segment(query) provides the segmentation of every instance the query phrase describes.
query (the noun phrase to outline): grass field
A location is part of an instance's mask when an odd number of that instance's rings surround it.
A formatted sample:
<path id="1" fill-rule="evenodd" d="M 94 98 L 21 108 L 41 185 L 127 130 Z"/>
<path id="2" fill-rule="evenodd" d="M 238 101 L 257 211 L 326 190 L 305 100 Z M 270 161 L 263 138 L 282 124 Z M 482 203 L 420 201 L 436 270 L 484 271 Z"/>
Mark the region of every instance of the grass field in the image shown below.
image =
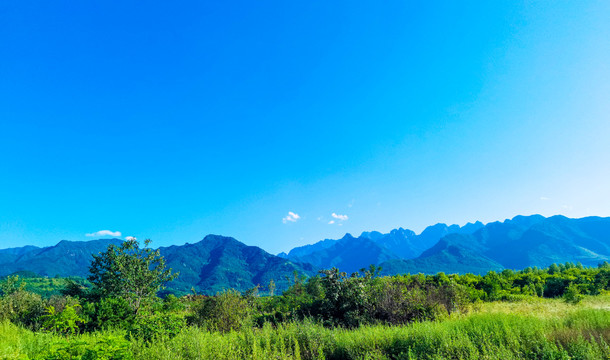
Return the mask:
<path id="1" fill-rule="evenodd" d="M 127 341 L 123 331 L 110 331 L 64 337 L 47 333 L 34 333 L 6 322 L 0 325 L 0 358 L 5 359 L 240 359 L 498 359 L 610 359 L 610 296 L 585 297 L 578 305 L 568 304 L 561 300 L 531 298 L 516 302 L 497 302 L 474 304 L 467 313 L 457 314 L 439 321 L 416 323 L 405 326 L 366 326 L 353 330 L 325 328 L 312 322 L 296 322 L 274 327 L 268 326 L 224 334 L 195 327 L 186 328 L 174 338 L 158 338 L 151 342 L 136 340 Z"/>

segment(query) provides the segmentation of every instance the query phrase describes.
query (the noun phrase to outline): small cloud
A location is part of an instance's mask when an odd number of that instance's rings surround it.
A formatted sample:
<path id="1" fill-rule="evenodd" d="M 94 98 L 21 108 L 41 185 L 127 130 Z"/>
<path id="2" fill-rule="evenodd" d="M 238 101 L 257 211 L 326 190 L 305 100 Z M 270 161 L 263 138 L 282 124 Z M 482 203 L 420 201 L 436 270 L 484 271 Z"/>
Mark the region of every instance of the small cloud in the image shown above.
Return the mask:
<path id="1" fill-rule="evenodd" d="M 295 222 L 300 219 L 300 216 L 297 214 L 293 212 L 288 212 L 288 215 L 282 219 L 282 221 L 285 225 L 288 222 Z"/>
<path id="2" fill-rule="evenodd" d="M 336 221 L 332 220 L 327 223 L 329 224 L 334 224 L 335 222 Z"/>
<path id="3" fill-rule="evenodd" d="M 124 238 L 129 241 L 133 240 L 137 240 L 136 237 L 132 236 L 128 236 Z"/>
<path id="4" fill-rule="evenodd" d="M 562 206 L 563 209 L 568 210 L 572 210 L 573 208 L 573 206 L 565 204 Z"/>
<path id="5" fill-rule="evenodd" d="M 546 201 L 550 200 L 550 198 L 542 196 L 540 198 L 541 201 Z"/>
<path id="6" fill-rule="evenodd" d="M 84 236 L 91 237 L 106 236 L 119 237 L 121 236 L 121 232 L 119 231 L 115 231 L 115 232 L 108 230 L 102 230 L 92 233 L 88 233 Z"/>
<path id="7" fill-rule="evenodd" d="M 341 221 L 345 221 L 348 220 L 348 216 L 347 215 L 343 215 L 334 213 L 331 214 L 332 217 Z"/>
<path id="8" fill-rule="evenodd" d="M 317 217 L 318 222 L 319 221 L 322 221 L 323 218 L 320 216 L 321 217 Z"/>
<path id="9" fill-rule="evenodd" d="M 350 203 L 347 205 L 349 209 L 350 208 L 353 207 L 355 200 L 356 199 L 352 199 Z"/>

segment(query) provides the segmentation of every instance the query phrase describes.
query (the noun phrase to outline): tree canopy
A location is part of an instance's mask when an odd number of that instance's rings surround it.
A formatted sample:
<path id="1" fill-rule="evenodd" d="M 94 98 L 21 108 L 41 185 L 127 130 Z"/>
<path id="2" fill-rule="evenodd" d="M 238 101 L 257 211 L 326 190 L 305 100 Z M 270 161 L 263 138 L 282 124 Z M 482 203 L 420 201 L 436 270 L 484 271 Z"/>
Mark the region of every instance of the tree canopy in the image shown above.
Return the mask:
<path id="1" fill-rule="evenodd" d="M 166 267 L 165 261 L 158 250 L 153 250 L 147 247 L 152 242 L 148 239 L 144 241 L 144 248 L 140 247 L 139 242 L 135 239 L 128 239 L 119 246 L 109 245 L 106 251 L 95 255 L 90 267 L 89 281 L 93 284 L 93 290 L 103 297 L 121 297 L 125 299 L 133 310 L 137 313 L 145 302 L 154 298 L 159 290 L 163 289 L 165 283 L 174 279 L 178 274 Z"/>

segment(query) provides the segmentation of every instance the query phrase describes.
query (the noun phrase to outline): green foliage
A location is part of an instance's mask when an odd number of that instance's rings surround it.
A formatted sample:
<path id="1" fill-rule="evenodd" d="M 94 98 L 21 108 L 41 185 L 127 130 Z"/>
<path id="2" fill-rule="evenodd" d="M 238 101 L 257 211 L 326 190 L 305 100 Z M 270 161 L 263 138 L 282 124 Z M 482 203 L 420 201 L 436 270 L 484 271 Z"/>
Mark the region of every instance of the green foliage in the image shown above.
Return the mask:
<path id="1" fill-rule="evenodd" d="M 177 335 L 186 325 L 185 317 L 170 313 L 155 313 L 146 315 L 136 317 L 134 322 L 128 327 L 130 336 L 149 342 L 161 338 L 171 338 Z"/>
<path id="2" fill-rule="evenodd" d="M 89 334 L 78 334 L 71 338 L 27 331 L 8 323 L 0 323 L 0 358 L 17 359 L 170 359 L 174 360 L 199 359 L 338 359 L 491 359 L 511 360 L 516 359 L 609 359 L 610 353 L 606 337 L 610 329 L 610 313 L 602 309 L 587 308 L 583 309 L 562 305 L 565 312 L 546 317 L 531 312 L 527 314 L 509 313 L 478 313 L 432 322 L 421 322 L 402 327 L 374 325 L 354 329 L 328 328 L 310 321 L 289 322 L 275 326 L 266 325 L 259 329 L 246 328 L 224 333 L 193 327 L 185 329 L 173 337 L 154 337 L 152 342 L 133 337 L 127 342 L 124 332 L 118 331 Z M 545 300 L 536 306 L 543 312 L 564 303 L 559 300 Z M 495 302 L 492 307 L 502 308 L 503 303 Z M 604 304 L 609 303 L 606 297 L 597 299 Z"/>
<path id="3" fill-rule="evenodd" d="M 365 284 L 364 279 L 360 278 L 355 274 L 349 279 L 345 272 L 341 272 L 336 268 L 320 271 L 324 275 L 320 283 L 323 290 L 324 296 L 313 304 L 309 311 L 326 322 L 331 325 L 339 325 L 347 327 L 356 327 L 364 323 L 369 322 L 369 317 L 371 305 L 370 300 L 365 290 Z"/>
<path id="4" fill-rule="evenodd" d="M 127 329 L 135 319 L 135 315 L 128 302 L 122 298 L 107 297 L 102 299 L 96 303 L 90 303 L 90 305 L 86 305 L 84 310 L 85 316 L 89 321 L 89 330 L 119 328 Z"/>
<path id="5" fill-rule="evenodd" d="M 64 334 L 75 334 L 79 328 L 79 324 L 82 325 L 87 321 L 78 315 L 77 311 L 81 306 L 77 302 L 76 304 L 66 305 L 62 311 L 57 312 L 54 306 L 48 306 L 46 309 L 46 314 L 41 316 L 43 323 L 42 327 L 46 330 Z"/>
<path id="6" fill-rule="evenodd" d="M 66 279 L 66 283 L 64 287 L 60 291 L 62 295 L 77 298 L 84 298 L 88 295 L 87 292 L 87 288 L 81 283 L 75 281 L 71 279 Z"/>
<path id="7" fill-rule="evenodd" d="M 0 296 L 10 295 L 16 292 L 24 290 L 25 286 L 26 285 L 24 281 L 20 279 L 18 275 L 15 275 L 6 277 L 7 278 L 0 282 Z"/>
<path id="8" fill-rule="evenodd" d="M 164 312 L 165 311 L 170 312 L 181 311 L 185 309 L 185 305 L 181 302 L 179 298 L 172 294 L 168 294 L 163 300 L 163 304 L 162 307 Z"/>
<path id="9" fill-rule="evenodd" d="M 217 330 L 221 332 L 227 332 L 233 330 L 238 330 L 244 327 L 252 325 L 252 314 L 253 310 L 250 304 L 246 298 L 241 296 L 236 290 L 231 289 L 218 294 L 214 297 L 206 297 L 199 301 L 193 306 L 192 313 L 187 319 L 190 324 Z"/>
<path id="10" fill-rule="evenodd" d="M 580 302 L 585 297 L 581 293 L 579 289 L 577 284 L 570 284 L 567 288 L 563 296 L 564 300 L 569 303 L 574 304 L 576 304 Z"/>
<path id="11" fill-rule="evenodd" d="M 17 290 L 0 298 L 0 321 L 5 320 L 9 320 L 15 324 L 27 327 L 35 330 L 40 327 L 40 316 L 44 314 L 45 309 L 45 305 L 40 295 L 23 290 Z"/>
<path id="12" fill-rule="evenodd" d="M 145 240 L 145 247 L 141 249 L 136 239 L 124 241 L 121 246 L 109 245 L 107 251 L 95 256 L 90 268 L 91 275 L 87 278 L 92 282 L 95 291 L 103 297 L 123 297 L 137 314 L 143 306 L 153 301 L 157 293 L 165 283 L 174 279 L 178 274 L 172 274 L 172 270 L 166 268 L 164 259 L 160 254 L 159 250 L 154 251 L 148 247 L 150 240 Z"/>
<path id="13" fill-rule="evenodd" d="M 49 298 L 55 296 L 67 295 L 68 296 L 85 298 L 87 294 L 87 286 L 91 284 L 86 279 L 77 277 L 59 278 L 58 277 L 52 278 L 38 276 L 34 276 L 26 279 L 24 289 L 26 290 L 40 295 L 44 298 Z"/>
<path id="14" fill-rule="evenodd" d="M 134 358 L 130 348 L 130 343 L 123 338 L 115 335 L 110 335 L 91 340 L 73 340 L 55 339 L 44 352 L 34 358 L 37 360 L 65 360 L 69 359 L 92 360 L 133 360 Z"/>

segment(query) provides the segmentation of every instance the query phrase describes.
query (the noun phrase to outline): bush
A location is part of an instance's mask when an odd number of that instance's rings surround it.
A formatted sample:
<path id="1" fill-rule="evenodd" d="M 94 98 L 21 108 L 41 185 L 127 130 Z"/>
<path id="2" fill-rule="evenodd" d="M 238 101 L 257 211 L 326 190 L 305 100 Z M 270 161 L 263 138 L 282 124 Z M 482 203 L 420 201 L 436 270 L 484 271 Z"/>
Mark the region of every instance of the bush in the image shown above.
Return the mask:
<path id="1" fill-rule="evenodd" d="M 138 316 L 129 328 L 130 337 L 132 337 L 149 342 L 161 338 L 171 338 L 175 336 L 186 326 L 186 322 L 184 318 L 175 314 L 154 313 L 154 314 Z"/>
<path id="2" fill-rule="evenodd" d="M 38 330 L 40 327 L 40 322 L 39 318 L 45 313 L 45 308 L 44 303 L 40 295 L 36 294 L 21 289 L 0 298 L 0 320 L 8 320 L 15 324 L 24 326 L 33 330 Z"/>
<path id="3" fill-rule="evenodd" d="M 121 328 L 128 328 L 134 320 L 135 315 L 128 302 L 122 298 L 114 298 L 111 297 L 102 299 L 94 306 L 85 307 L 85 318 L 89 320 L 89 330 L 98 329 Z"/>
<path id="4" fill-rule="evenodd" d="M 231 289 L 212 297 L 205 298 L 192 306 L 192 314 L 187 317 L 188 324 L 206 327 L 223 332 L 227 332 L 233 330 L 238 330 L 245 326 L 250 326 L 252 323 L 252 310 L 251 306 L 245 298 L 240 295 L 238 291 Z"/>
<path id="5" fill-rule="evenodd" d="M 327 325 L 354 328 L 370 321 L 370 312 L 372 305 L 369 297 L 366 291 L 365 282 L 369 278 L 360 278 L 355 274 L 350 277 L 344 272 L 339 272 L 337 268 L 331 268 L 333 269 L 320 271 L 325 276 L 320 279 L 320 283 L 324 296 L 320 299 L 313 303 L 309 311 L 314 315 L 323 320 Z"/>
<path id="6" fill-rule="evenodd" d="M 584 297 L 580 292 L 578 285 L 573 283 L 567 287 L 563 296 L 564 300 L 569 303 L 574 304 L 576 304 L 580 302 Z"/>
<path id="7" fill-rule="evenodd" d="M 175 295 L 171 294 L 168 294 L 163 300 L 163 304 L 162 309 L 165 311 L 181 311 L 185 309 L 185 307 Z"/>
<path id="8" fill-rule="evenodd" d="M 82 325 L 87 321 L 78 315 L 77 310 L 81 307 L 78 303 L 71 305 L 67 305 L 60 311 L 56 311 L 55 306 L 47 306 L 47 314 L 40 317 L 44 322 L 42 327 L 47 330 L 64 334 L 75 334 L 79 328 L 79 325 Z"/>

